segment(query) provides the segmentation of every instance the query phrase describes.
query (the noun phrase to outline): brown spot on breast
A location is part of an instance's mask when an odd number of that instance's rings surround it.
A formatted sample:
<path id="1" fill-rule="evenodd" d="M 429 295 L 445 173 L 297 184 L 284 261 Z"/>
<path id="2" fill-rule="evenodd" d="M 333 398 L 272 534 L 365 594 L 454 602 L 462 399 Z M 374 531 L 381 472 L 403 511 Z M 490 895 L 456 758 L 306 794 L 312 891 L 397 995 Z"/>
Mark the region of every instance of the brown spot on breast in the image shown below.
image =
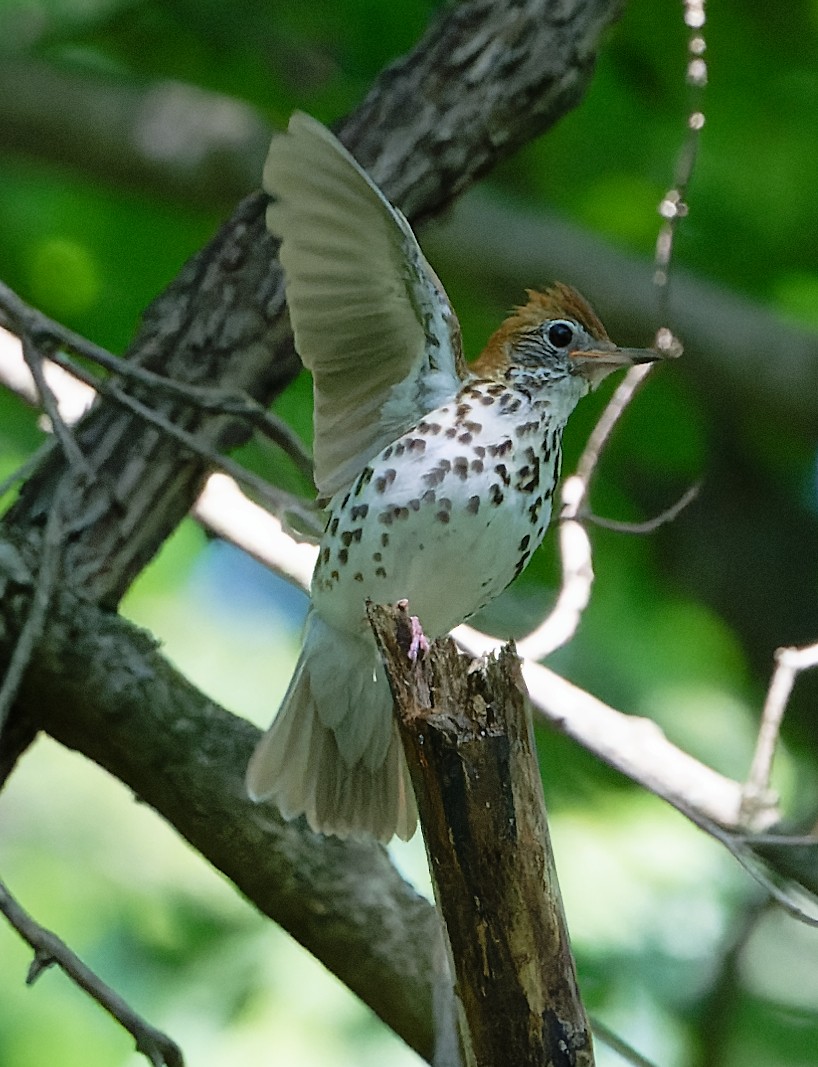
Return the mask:
<path id="1" fill-rule="evenodd" d="M 441 511 L 436 512 L 435 518 L 442 523 L 445 524 L 449 523 L 450 519 L 449 512 L 441 510 Z"/>
<path id="2" fill-rule="evenodd" d="M 421 499 L 423 503 L 428 504 L 433 504 L 436 499 L 436 495 L 435 491 L 430 489 L 426 491 L 423 495 Z"/>
<path id="3" fill-rule="evenodd" d="M 409 508 L 416 512 L 420 510 L 421 504 L 420 499 L 416 498 L 412 498 L 408 503 Z"/>
<path id="4" fill-rule="evenodd" d="M 348 560 L 348 552 L 346 548 L 340 548 L 337 554 L 338 560 L 340 564 L 345 565 Z"/>
<path id="5" fill-rule="evenodd" d="M 540 463 L 536 456 L 532 467 L 527 464 L 520 468 L 517 474 L 517 488 L 522 492 L 532 492 L 538 487 L 540 478 Z"/>
<path id="6" fill-rule="evenodd" d="M 526 551 L 520 558 L 515 568 L 514 575 L 515 579 L 521 574 L 525 567 L 530 556 L 530 552 Z"/>
<path id="7" fill-rule="evenodd" d="M 376 493 L 383 493 L 395 481 L 396 475 L 396 471 L 391 468 L 387 468 L 383 473 L 375 479 L 374 486 Z"/>
<path id="8" fill-rule="evenodd" d="M 453 473 L 461 480 L 465 481 L 468 475 L 469 465 L 469 460 L 465 457 L 457 457 L 454 461 L 452 467 Z"/>
<path id="9" fill-rule="evenodd" d="M 445 437 L 449 439 L 453 439 L 457 434 L 457 426 L 449 426 L 445 431 Z"/>
<path id="10" fill-rule="evenodd" d="M 363 574 L 360 572 L 356 572 L 353 576 L 354 581 L 363 582 Z"/>
<path id="11" fill-rule="evenodd" d="M 381 543 L 382 547 L 387 547 L 389 543 L 389 537 L 388 533 L 381 533 Z"/>
<path id="12" fill-rule="evenodd" d="M 515 435 L 519 437 L 524 437 L 532 435 L 539 428 L 539 424 L 536 420 L 520 423 L 515 428 Z"/>
<path id="13" fill-rule="evenodd" d="M 344 546 L 347 547 L 351 544 L 352 540 L 352 532 L 347 530 L 342 532 L 341 537 L 341 541 Z"/>
<path id="14" fill-rule="evenodd" d="M 350 514 L 353 521 L 360 518 L 361 519 L 365 518 L 368 513 L 369 507 L 367 504 L 360 504 L 352 507 Z"/>
<path id="15" fill-rule="evenodd" d="M 387 509 L 378 515 L 378 521 L 385 525 L 391 525 L 393 521 L 393 513 L 391 509 Z"/>
<path id="16" fill-rule="evenodd" d="M 500 464 L 495 465 L 494 471 L 500 476 L 502 483 L 506 486 L 510 485 L 510 477 L 506 465 L 501 463 Z"/>
<path id="17" fill-rule="evenodd" d="M 329 532 L 331 536 L 335 536 L 337 532 L 339 524 L 339 518 L 335 516 L 332 520 L 329 526 Z"/>
<path id="18" fill-rule="evenodd" d="M 503 492 L 498 484 L 492 484 L 489 491 L 489 499 L 491 504 L 498 507 L 502 502 L 504 498 Z"/>
<path id="19" fill-rule="evenodd" d="M 417 452 L 422 453 L 426 447 L 425 441 L 419 438 L 412 438 L 406 442 L 408 450 L 411 452 Z"/>
<path id="20" fill-rule="evenodd" d="M 371 467 L 367 466 L 361 473 L 356 481 L 353 491 L 353 495 L 358 496 L 361 492 L 370 482 L 374 472 Z"/>
<path id="21" fill-rule="evenodd" d="M 376 577 L 380 577 L 385 578 L 386 576 L 386 570 L 382 567 L 377 567 L 375 573 Z"/>
<path id="22" fill-rule="evenodd" d="M 468 432 L 461 433 L 458 437 L 458 442 L 464 444 L 469 444 L 472 442 L 473 438 L 471 433 L 467 431 Z"/>
<path id="23" fill-rule="evenodd" d="M 482 424 L 472 421 L 465 421 L 463 425 L 464 425 L 465 429 L 469 431 L 473 434 L 478 434 L 483 430 Z"/>
<path id="24" fill-rule="evenodd" d="M 484 468 L 484 462 L 480 459 L 476 459 L 471 462 L 470 467 L 472 471 L 479 474 L 483 472 Z"/>
<path id="25" fill-rule="evenodd" d="M 438 467 L 426 473 L 423 478 L 424 483 L 430 486 L 435 486 L 440 484 L 445 478 L 445 471 Z"/>
<path id="26" fill-rule="evenodd" d="M 476 495 L 472 495 L 469 499 L 466 509 L 470 514 L 477 514 L 480 506 L 480 497 Z"/>

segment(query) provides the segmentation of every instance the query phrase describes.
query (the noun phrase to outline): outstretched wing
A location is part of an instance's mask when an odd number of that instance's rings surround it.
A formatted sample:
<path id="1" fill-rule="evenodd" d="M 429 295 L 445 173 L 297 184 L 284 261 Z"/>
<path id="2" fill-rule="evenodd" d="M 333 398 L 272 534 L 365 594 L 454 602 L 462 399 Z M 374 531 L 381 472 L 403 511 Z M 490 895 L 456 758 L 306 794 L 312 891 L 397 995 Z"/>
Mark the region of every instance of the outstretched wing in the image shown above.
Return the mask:
<path id="1" fill-rule="evenodd" d="M 415 422 L 456 394 L 466 373 L 461 354 L 459 324 L 440 283 L 426 261 L 406 219 L 388 201 L 347 150 L 322 124 L 302 113 L 294 113 L 286 133 L 273 138 L 264 171 L 264 187 L 274 198 L 267 211 L 267 228 L 282 241 L 280 253 L 296 349 L 314 377 L 315 481 L 320 494 L 327 497 L 353 481 L 368 460 Z"/>

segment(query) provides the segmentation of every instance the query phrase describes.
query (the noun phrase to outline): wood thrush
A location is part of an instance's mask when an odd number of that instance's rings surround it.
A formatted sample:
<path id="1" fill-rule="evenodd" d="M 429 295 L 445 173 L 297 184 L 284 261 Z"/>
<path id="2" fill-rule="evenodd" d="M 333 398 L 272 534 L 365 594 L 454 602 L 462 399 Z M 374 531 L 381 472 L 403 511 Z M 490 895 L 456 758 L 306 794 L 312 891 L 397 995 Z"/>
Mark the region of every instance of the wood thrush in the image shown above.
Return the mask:
<path id="1" fill-rule="evenodd" d="M 254 800 L 272 798 L 287 819 L 304 813 L 312 830 L 344 836 L 368 833 L 386 842 L 395 833 L 408 840 L 417 825 L 415 803 L 393 715 L 390 691 L 365 614 L 365 601 L 392 602 L 405 598 L 428 636 L 441 636 L 496 597 L 524 568 L 548 526 L 560 466 L 562 430 L 579 399 L 616 368 L 659 358 L 658 351 L 616 347 L 588 303 L 566 284 L 535 292 L 500 326 L 475 364 L 464 364 L 457 318 L 407 223 L 337 139 L 317 121 L 296 112 L 286 133 L 273 138 L 264 173 L 264 187 L 274 198 L 267 213 L 268 229 L 281 240 L 280 254 L 296 348 L 314 380 L 315 481 L 329 516 L 311 586 L 311 602 L 301 654 L 277 717 L 257 747 L 247 770 L 247 788 Z"/>

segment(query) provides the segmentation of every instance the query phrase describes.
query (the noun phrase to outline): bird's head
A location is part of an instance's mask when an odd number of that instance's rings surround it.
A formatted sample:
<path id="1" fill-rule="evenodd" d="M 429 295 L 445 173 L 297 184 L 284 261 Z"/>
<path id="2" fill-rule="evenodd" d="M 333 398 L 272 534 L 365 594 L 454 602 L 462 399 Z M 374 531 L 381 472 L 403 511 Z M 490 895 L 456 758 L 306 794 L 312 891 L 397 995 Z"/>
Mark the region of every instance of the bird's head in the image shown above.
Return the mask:
<path id="1" fill-rule="evenodd" d="M 518 369 L 547 381 L 579 375 L 586 380 L 590 388 L 594 388 L 610 373 L 625 366 L 662 359 L 662 353 L 652 349 L 621 348 L 611 341 L 604 326 L 586 300 L 574 289 L 559 282 L 543 292 L 527 289 L 528 302 L 515 310 L 492 336 L 483 352 L 472 368 L 478 376 L 492 378 L 507 378 L 509 372 Z"/>

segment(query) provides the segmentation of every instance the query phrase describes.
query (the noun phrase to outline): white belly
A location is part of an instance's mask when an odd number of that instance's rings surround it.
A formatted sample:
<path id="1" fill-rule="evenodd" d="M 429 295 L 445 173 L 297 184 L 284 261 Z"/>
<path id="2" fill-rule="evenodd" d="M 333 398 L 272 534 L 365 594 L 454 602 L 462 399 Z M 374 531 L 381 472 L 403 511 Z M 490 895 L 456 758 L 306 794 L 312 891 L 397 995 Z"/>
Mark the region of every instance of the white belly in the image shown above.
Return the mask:
<path id="1" fill-rule="evenodd" d="M 313 579 L 312 603 L 327 622 L 343 630 L 360 630 L 365 624 L 365 600 L 388 603 L 404 598 L 430 636 L 443 634 L 488 603 L 518 574 L 541 541 L 550 519 L 552 494 L 558 470 L 562 427 L 546 404 L 522 398 L 515 406 L 501 400 L 506 390 L 489 382 L 465 388 L 454 402 L 435 411 L 374 458 L 349 491 L 337 494 L 330 503 L 330 517 Z"/>

